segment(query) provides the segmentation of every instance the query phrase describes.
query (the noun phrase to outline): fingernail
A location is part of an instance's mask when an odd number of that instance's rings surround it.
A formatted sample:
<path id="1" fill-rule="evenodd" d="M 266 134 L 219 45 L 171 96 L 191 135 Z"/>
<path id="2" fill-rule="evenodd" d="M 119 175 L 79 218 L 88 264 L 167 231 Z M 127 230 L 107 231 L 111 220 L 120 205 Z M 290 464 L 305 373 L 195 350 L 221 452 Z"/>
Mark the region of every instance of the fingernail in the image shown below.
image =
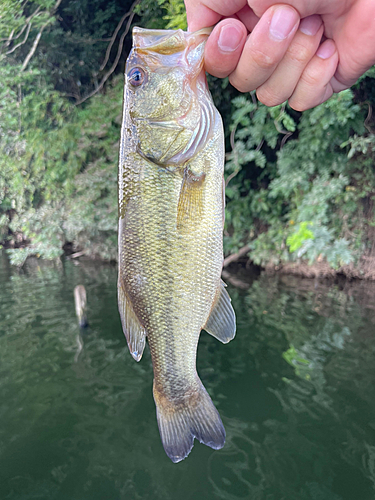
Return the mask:
<path id="1" fill-rule="evenodd" d="M 232 52 L 236 50 L 239 46 L 241 42 L 243 37 L 243 33 L 240 29 L 235 26 L 231 25 L 224 25 L 221 29 L 218 41 L 218 45 L 222 52 Z"/>
<path id="2" fill-rule="evenodd" d="M 318 15 L 313 15 L 302 19 L 302 20 L 299 27 L 299 30 L 303 33 L 310 36 L 315 36 L 320 28 L 322 24 L 322 20 L 320 16 Z"/>
<path id="3" fill-rule="evenodd" d="M 331 40 L 327 40 L 320 46 L 316 54 L 319 57 L 323 59 L 327 59 L 331 57 L 336 51 L 336 47 L 335 43 Z"/>
<path id="4" fill-rule="evenodd" d="M 280 41 L 285 40 L 291 33 L 296 26 L 299 20 L 299 17 L 296 11 L 292 8 L 285 6 L 281 6 L 276 8 L 273 14 L 270 25 L 269 31 L 271 38 Z"/>

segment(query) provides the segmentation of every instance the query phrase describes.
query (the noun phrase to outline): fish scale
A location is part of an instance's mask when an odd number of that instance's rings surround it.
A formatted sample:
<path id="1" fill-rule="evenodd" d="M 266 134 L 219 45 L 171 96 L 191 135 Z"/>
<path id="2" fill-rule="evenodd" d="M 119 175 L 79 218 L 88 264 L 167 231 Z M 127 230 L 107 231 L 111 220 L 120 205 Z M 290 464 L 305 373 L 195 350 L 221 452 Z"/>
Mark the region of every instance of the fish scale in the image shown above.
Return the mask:
<path id="1" fill-rule="evenodd" d="M 207 37 L 205 30 L 192 34 L 181 31 L 133 29 L 134 44 L 127 61 L 124 100 L 124 114 L 120 150 L 119 173 L 119 263 L 118 298 L 123 329 L 132 355 L 138 362 L 141 358 L 147 337 L 153 365 L 154 381 L 153 391 L 159 429 L 164 449 L 174 463 L 188 456 L 195 438 L 217 450 L 224 445 L 225 431 L 219 415 L 197 374 L 196 367 L 197 345 L 202 328 L 226 344 L 235 334 L 235 315 L 220 277 L 222 266 L 224 136 L 221 119 L 208 91 L 203 68 L 204 45 Z"/>

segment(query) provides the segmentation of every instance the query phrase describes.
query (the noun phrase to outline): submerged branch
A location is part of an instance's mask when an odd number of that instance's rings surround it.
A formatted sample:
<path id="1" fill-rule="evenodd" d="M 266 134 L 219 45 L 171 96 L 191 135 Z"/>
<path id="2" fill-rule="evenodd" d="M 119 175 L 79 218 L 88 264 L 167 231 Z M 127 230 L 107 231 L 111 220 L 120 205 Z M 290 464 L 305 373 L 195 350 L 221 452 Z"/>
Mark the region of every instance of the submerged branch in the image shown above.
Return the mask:
<path id="1" fill-rule="evenodd" d="M 222 273 L 222 278 L 236 287 L 244 290 L 248 289 L 251 285 L 249 283 L 240 279 L 239 277 L 231 275 L 228 271 L 223 270 Z"/>
<path id="2" fill-rule="evenodd" d="M 84 251 L 80 251 L 72 254 L 68 256 L 69 259 L 73 259 L 78 258 L 86 254 L 87 252 L 87 250 L 82 250 Z"/>

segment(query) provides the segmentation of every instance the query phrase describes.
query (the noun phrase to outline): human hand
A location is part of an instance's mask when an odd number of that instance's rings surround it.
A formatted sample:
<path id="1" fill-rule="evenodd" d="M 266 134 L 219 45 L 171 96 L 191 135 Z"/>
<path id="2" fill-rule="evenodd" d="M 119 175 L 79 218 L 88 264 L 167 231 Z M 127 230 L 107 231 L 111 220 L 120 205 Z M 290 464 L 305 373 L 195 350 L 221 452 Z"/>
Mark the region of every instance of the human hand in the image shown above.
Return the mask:
<path id="1" fill-rule="evenodd" d="M 230 82 L 241 91 L 257 90 L 259 100 L 270 107 L 289 99 L 290 106 L 301 111 L 315 106 L 327 100 L 331 95 L 351 86 L 375 61 L 375 2 L 369 0 L 284 0 L 284 4 L 275 5 L 273 0 L 185 0 L 190 31 L 217 24 L 207 42 L 205 57 L 206 70 L 217 77 L 229 76 Z M 323 33 L 329 39 L 321 43 Z"/>

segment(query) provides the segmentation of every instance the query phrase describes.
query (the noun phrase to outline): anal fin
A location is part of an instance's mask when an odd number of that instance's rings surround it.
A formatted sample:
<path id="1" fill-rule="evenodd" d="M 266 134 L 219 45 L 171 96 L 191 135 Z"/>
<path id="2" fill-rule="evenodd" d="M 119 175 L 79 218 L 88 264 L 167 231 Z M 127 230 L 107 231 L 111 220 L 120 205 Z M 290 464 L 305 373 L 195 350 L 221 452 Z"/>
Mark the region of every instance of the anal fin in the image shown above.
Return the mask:
<path id="1" fill-rule="evenodd" d="M 138 362 L 141 358 L 144 350 L 146 339 L 146 331 L 140 323 L 136 315 L 130 302 L 127 297 L 124 289 L 119 280 L 118 287 L 118 301 L 119 311 L 121 319 L 123 331 L 125 335 L 131 355 Z"/>
<path id="2" fill-rule="evenodd" d="M 218 288 L 216 296 L 208 319 L 203 329 L 223 343 L 227 343 L 234 338 L 236 330 L 236 324 L 235 313 L 231 304 L 231 300 L 229 295 L 225 289 L 225 284 L 222 280 L 219 288 Z"/>

